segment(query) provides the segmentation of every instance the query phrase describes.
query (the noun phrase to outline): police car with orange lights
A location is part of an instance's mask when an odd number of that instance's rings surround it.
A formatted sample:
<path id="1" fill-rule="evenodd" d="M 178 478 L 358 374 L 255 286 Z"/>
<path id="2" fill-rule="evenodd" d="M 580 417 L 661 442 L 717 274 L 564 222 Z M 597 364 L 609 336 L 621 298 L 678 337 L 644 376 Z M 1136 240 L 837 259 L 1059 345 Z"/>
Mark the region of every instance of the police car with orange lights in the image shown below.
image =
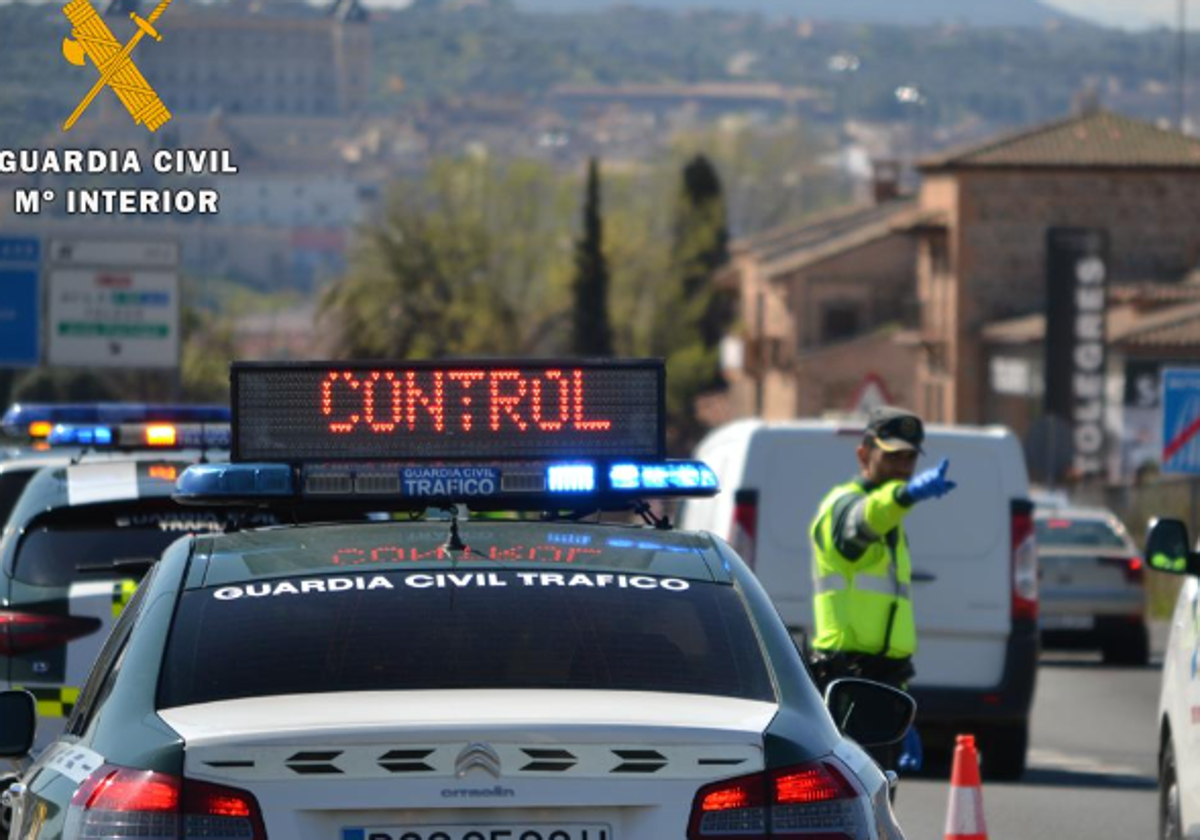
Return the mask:
<path id="1" fill-rule="evenodd" d="M 0 436 L 15 444 L 0 451 L 0 527 L 4 523 L 26 484 L 40 468 L 77 462 L 129 458 L 131 453 L 143 450 L 150 452 L 190 447 L 202 450 L 228 447 L 228 425 L 230 414 L 228 406 L 181 404 L 108 403 L 38 404 L 19 403 L 8 408 L 0 419 Z"/>
<path id="2" fill-rule="evenodd" d="M 49 451 L 39 457 L 0 463 L 0 489 L 17 492 L 5 494 L 6 525 L 0 533 L 0 685 L 25 688 L 35 696 L 41 722 L 38 749 L 60 733 L 105 638 L 143 575 L 168 545 L 187 533 L 220 531 L 230 526 L 272 524 L 276 519 L 266 512 L 225 507 L 183 508 L 171 499 L 177 477 L 189 466 L 203 458 L 228 458 L 229 423 L 169 423 L 165 422 L 73 425 L 56 422 L 44 438 Z"/>
<path id="3" fill-rule="evenodd" d="M 663 840 L 667 838 L 903 838 L 888 799 L 893 783 L 861 747 L 900 741 L 915 713 L 908 695 L 861 679 L 835 682 L 823 703 L 794 644 L 761 586 L 730 547 L 712 534 L 676 530 L 653 502 L 717 494 L 716 476 L 704 463 L 665 459 L 664 368 L 660 361 L 489 362 L 467 363 L 234 365 L 231 462 L 190 466 L 177 480 L 175 499 L 189 505 L 255 506 L 285 519 L 387 513 L 373 521 L 291 524 L 190 536 L 171 545 L 150 571 L 108 638 L 62 734 L 10 790 L 15 838 L 243 838 L 285 840 Z M 0 695 L 0 755 L 20 756 L 33 738 L 32 699 L 12 690 Z"/>

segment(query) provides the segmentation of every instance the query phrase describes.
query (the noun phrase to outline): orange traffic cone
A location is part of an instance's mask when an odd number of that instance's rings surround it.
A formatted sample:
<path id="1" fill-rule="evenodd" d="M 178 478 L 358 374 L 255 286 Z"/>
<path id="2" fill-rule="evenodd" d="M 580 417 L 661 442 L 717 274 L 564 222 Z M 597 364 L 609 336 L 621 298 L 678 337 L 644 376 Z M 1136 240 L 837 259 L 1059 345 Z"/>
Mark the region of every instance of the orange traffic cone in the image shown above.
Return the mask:
<path id="1" fill-rule="evenodd" d="M 945 840 L 987 840 L 987 832 L 984 814 L 978 754 L 976 750 L 974 735 L 958 735 L 953 761 L 949 804 L 945 827 Z"/>

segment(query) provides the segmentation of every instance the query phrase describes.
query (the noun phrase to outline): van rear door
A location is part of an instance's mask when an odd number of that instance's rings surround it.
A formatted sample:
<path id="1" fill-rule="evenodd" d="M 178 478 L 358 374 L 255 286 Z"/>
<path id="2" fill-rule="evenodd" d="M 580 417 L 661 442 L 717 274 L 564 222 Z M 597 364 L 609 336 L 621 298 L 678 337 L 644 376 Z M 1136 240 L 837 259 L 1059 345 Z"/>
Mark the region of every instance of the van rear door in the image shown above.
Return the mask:
<path id="1" fill-rule="evenodd" d="M 959 432 L 930 429 L 920 470 L 945 457 L 951 460 L 949 476 L 958 482 L 958 489 L 948 497 L 920 505 L 907 520 L 914 571 L 914 595 L 919 643 L 914 684 L 947 688 L 988 688 L 1001 682 L 1011 624 L 1011 498 L 1027 495 L 1022 455 L 1011 435 L 998 432 Z M 834 427 L 784 427 L 759 431 L 753 438 L 746 486 L 755 486 L 755 476 L 761 476 L 756 573 L 791 628 L 811 628 L 811 549 L 807 530 L 823 496 L 831 487 L 855 477 L 858 434 L 840 434 Z"/>

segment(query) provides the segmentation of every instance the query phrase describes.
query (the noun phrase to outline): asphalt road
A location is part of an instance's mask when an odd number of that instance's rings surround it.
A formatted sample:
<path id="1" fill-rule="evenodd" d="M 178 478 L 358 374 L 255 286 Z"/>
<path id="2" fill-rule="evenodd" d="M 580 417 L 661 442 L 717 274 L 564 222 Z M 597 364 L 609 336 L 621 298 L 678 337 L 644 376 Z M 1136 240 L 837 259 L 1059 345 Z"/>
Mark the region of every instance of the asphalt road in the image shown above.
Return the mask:
<path id="1" fill-rule="evenodd" d="M 1098 654 L 1050 651 L 1043 654 L 1035 699 L 1029 771 L 1019 783 L 984 783 L 983 797 L 989 840 L 1028 840 L 1041 837 L 1056 840 L 1152 840 L 1156 835 L 1156 713 L 1160 676 L 1158 656 L 1149 668 L 1114 668 L 1101 665 Z M 897 811 L 908 840 L 941 840 L 943 836 L 949 790 L 947 767 L 942 778 L 902 779 L 898 792 Z M 1155 628 L 1156 648 L 1161 651 L 1164 628 Z"/>

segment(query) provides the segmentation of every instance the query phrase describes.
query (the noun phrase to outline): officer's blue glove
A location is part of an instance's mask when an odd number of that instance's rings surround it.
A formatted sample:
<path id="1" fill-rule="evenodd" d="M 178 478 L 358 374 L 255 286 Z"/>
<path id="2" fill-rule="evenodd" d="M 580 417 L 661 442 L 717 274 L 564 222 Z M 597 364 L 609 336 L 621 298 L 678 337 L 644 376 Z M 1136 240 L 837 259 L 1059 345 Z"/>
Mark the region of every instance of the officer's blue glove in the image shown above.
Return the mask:
<path id="1" fill-rule="evenodd" d="M 924 471 L 910 480 L 905 487 L 903 493 L 914 502 L 918 502 L 934 498 L 940 498 L 955 489 L 957 483 L 945 479 L 949 464 L 948 459 L 943 459 L 937 467 Z"/>

